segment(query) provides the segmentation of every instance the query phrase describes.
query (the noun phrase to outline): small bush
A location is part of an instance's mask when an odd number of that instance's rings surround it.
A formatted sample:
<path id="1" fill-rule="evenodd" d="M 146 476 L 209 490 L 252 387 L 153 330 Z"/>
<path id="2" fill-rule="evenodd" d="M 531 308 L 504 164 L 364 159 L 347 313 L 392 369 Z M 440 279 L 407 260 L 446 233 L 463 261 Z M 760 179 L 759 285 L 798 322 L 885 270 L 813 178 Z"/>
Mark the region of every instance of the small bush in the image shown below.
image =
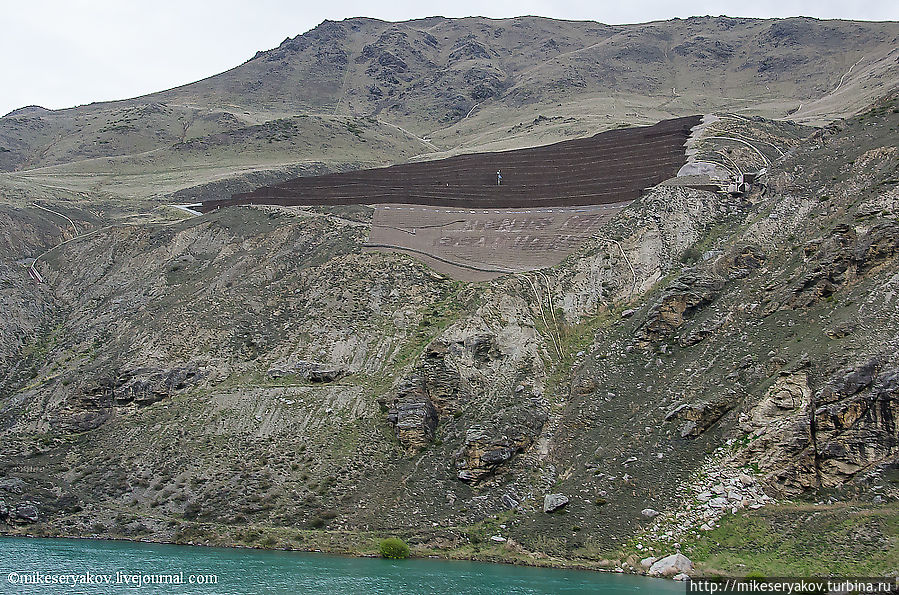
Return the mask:
<path id="1" fill-rule="evenodd" d="M 401 559 L 408 558 L 410 554 L 410 547 L 402 540 L 392 536 L 381 541 L 379 548 L 382 557 L 392 559 Z"/>
<path id="2" fill-rule="evenodd" d="M 702 252 L 694 247 L 689 247 L 681 254 L 680 261 L 685 264 L 690 265 L 694 264 L 701 260 L 702 256 Z"/>

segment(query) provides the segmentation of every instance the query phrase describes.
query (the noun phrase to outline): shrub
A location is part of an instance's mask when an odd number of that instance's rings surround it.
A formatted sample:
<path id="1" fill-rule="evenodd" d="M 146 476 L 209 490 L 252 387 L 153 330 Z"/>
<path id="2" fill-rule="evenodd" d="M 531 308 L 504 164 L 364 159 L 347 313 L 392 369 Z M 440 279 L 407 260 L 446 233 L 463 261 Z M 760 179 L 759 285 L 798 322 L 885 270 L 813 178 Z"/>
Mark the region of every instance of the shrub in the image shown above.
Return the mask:
<path id="1" fill-rule="evenodd" d="M 681 254 L 680 261 L 685 264 L 690 265 L 697 263 L 702 257 L 702 252 L 694 247 L 689 247 Z"/>
<path id="2" fill-rule="evenodd" d="M 408 558 L 410 554 L 410 547 L 402 540 L 392 536 L 381 541 L 379 548 L 382 557 L 392 559 L 401 559 Z"/>

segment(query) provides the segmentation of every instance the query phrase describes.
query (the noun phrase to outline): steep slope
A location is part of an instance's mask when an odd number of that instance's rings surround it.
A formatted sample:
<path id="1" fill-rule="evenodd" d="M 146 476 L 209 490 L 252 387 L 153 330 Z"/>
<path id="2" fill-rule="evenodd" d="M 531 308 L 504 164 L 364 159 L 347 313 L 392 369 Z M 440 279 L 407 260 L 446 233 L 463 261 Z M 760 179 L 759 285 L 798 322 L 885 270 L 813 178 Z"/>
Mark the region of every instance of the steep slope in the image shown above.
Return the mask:
<path id="1" fill-rule="evenodd" d="M 117 225 L 59 247 L 38 264 L 47 284 L 27 287 L 48 310 L 37 327 L 21 324 L 25 347 L 4 355 L 27 358 L 29 374 L 6 372 L 0 412 L 4 450 L 0 459 L 6 532 L 112 536 L 277 547 L 364 551 L 373 536 L 399 532 L 422 553 L 553 563 L 635 566 L 640 556 L 680 550 L 712 567 L 768 572 L 746 549 L 717 562 L 703 526 L 727 537 L 728 522 L 806 518 L 808 510 L 786 499 L 839 500 L 822 511 L 842 511 L 867 538 L 851 540 L 844 529 L 812 531 L 810 550 L 776 555 L 790 572 L 804 572 L 801 557 L 823 560 L 852 540 L 861 561 L 840 561 L 842 573 L 895 569 L 899 322 L 895 305 L 899 252 L 896 194 L 899 103 L 893 95 L 866 112 L 796 143 L 789 128 L 783 157 L 772 158 L 767 192 L 738 197 L 682 187 L 657 187 L 622 211 L 583 249 L 556 267 L 479 283 L 455 283 L 402 256 L 361 252 L 371 215 L 364 206 L 300 211 L 277 207 L 233 208 L 170 225 Z M 777 142 L 778 125 L 748 120 L 741 132 L 758 130 Z M 545 496 L 563 494 L 569 503 L 555 513 L 544 512 Z M 26 285 L 0 288 L 22 293 Z"/>

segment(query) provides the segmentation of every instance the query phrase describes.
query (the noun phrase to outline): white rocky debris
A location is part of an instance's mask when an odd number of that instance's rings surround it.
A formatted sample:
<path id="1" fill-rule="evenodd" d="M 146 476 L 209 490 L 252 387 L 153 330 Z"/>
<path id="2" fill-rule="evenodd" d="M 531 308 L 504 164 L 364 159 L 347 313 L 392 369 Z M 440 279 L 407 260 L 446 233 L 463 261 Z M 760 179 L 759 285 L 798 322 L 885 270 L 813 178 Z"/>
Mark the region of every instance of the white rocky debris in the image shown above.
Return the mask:
<path id="1" fill-rule="evenodd" d="M 646 529 L 646 534 L 659 541 L 670 543 L 680 540 L 682 536 L 691 531 L 712 531 L 717 525 L 717 521 L 725 514 L 734 514 L 744 509 L 757 509 L 775 501 L 764 492 L 758 481 L 745 469 L 726 468 L 722 463 L 725 454 L 723 450 L 715 455 L 691 482 L 682 486 L 679 494 L 682 505 L 676 510 L 664 513 L 654 518 L 652 524 Z"/>

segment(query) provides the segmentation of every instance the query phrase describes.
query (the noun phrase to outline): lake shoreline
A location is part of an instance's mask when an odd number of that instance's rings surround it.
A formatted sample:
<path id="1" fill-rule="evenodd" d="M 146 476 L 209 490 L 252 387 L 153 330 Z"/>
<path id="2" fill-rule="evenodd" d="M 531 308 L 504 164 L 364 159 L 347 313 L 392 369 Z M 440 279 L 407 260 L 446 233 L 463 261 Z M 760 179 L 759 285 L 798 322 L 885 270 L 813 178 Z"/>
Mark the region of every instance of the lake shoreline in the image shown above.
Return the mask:
<path id="1" fill-rule="evenodd" d="M 564 592 L 570 595 L 591 595 L 597 592 L 671 594 L 683 593 L 683 587 L 675 582 L 621 573 L 588 572 L 580 569 L 528 568 L 474 561 L 415 558 L 400 560 L 368 556 L 364 557 L 255 548 L 185 547 L 146 540 L 77 538 L 42 538 L 7 534 L 0 538 L 0 566 L 4 571 L 4 581 L 18 586 L 17 592 L 27 595 L 47 593 L 47 584 L 87 583 L 80 592 L 90 595 L 106 593 L 110 585 L 154 585 L 154 592 L 162 594 L 209 593 L 207 585 L 218 585 L 212 592 L 239 595 L 254 595 L 261 592 L 290 595 L 300 592 L 352 593 L 364 592 L 375 595 L 438 592 L 490 595 L 499 592 L 512 592 L 524 595 L 541 595 Z"/>
<path id="2" fill-rule="evenodd" d="M 231 548 L 237 550 L 267 550 L 324 553 L 357 558 L 379 558 L 379 541 L 390 536 L 404 539 L 415 558 L 483 562 L 528 567 L 599 571 L 611 574 L 646 575 L 640 561 L 648 556 L 663 557 L 679 551 L 668 544 L 645 535 L 622 541 L 617 549 L 586 548 L 572 552 L 529 549 L 497 524 L 489 527 L 412 527 L 378 530 L 320 529 L 262 525 L 232 525 L 135 514 L 113 509 L 92 509 L 71 516 L 51 518 L 32 524 L 0 524 L 0 536 L 18 537 L 95 539 L 130 542 Z M 787 502 L 723 517 L 718 527 L 679 539 L 680 551 L 695 563 L 695 575 L 736 577 L 751 574 L 770 576 L 885 576 L 896 570 L 899 552 L 893 545 L 899 540 L 899 505 L 892 503 L 874 505 L 853 501 L 830 504 Z M 753 535 L 753 547 L 746 547 L 745 535 Z M 858 533 L 871 536 L 866 540 L 853 539 Z M 817 520 L 813 525 L 804 522 L 811 516 Z M 498 543 L 492 536 L 507 539 Z"/>
<path id="3" fill-rule="evenodd" d="M 267 545 L 242 543 L 234 540 L 208 539 L 202 541 L 169 539 L 158 537 L 146 537 L 136 538 L 125 536 L 73 533 L 45 530 L 38 532 L 25 532 L 0 530 L 0 538 L 57 539 L 68 539 L 88 541 L 116 542 L 231 549 L 236 550 L 295 552 L 304 553 L 318 553 L 353 558 L 381 558 L 376 546 L 380 539 L 396 535 L 359 531 L 339 531 L 303 530 L 303 534 L 317 536 L 322 540 L 305 546 L 297 545 Z M 445 550 L 412 546 L 410 559 L 430 559 L 446 561 L 465 561 L 549 569 L 591 571 L 604 573 L 651 577 L 645 572 L 632 567 L 628 569 L 622 568 L 620 560 L 569 559 L 538 554 L 507 553 L 499 543 L 485 551 L 469 554 L 457 548 Z M 335 535 L 355 537 L 359 541 L 369 541 L 372 547 L 350 549 L 339 545 L 327 545 L 325 539 L 332 543 Z"/>

